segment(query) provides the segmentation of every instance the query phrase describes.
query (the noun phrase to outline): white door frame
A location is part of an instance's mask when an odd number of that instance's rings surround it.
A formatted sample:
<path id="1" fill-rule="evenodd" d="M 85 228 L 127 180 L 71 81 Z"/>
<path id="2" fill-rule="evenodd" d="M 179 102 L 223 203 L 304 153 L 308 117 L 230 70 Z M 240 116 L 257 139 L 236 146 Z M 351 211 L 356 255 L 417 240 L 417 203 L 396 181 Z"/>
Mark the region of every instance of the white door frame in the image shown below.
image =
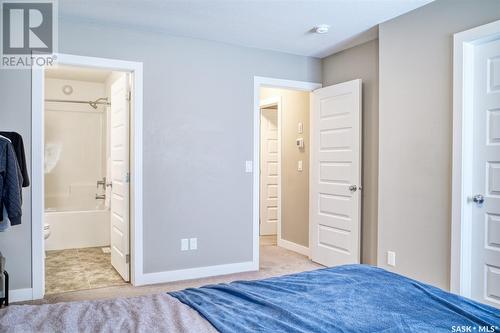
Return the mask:
<path id="1" fill-rule="evenodd" d="M 472 76 L 474 63 L 473 58 L 474 46 L 489 41 L 500 38 L 500 20 L 459 33 L 454 34 L 453 75 L 453 150 L 452 173 L 452 211 L 450 285 L 451 292 L 467 297 L 471 297 L 471 261 L 472 241 L 471 237 L 472 225 L 472 206 L 469 200 L 469 196 L 472 192 L 473 132 L 473 97 L 474 89 Z"/>
<path id="2" fill-rule="evenodd" d="M 141 62 L 136 62 L 63 54 L 57 54 L 57 63 L 65 65 L 104 69 L 132 73 L 132 88 L 131 125 L 130 129 L 131 141 L 130 170 L 131 174 L 130 183 L 130 226 L 131 284 L 136 285 L 144 284 L 143 259 L 143 221 L 142 216 L 143 208 L 142 195 L 143 191 L 142 140 L 143 114 L 143 66 Z M 44 88 L 44 67 L 32 67 L 32 154 L 32 285 L 32 299 L 43 299 L 45 286 L 44 269 L 44 239 L 43 235 L 44 213 Z"/>
<path id="3" fill-rule="evenodd" d="M 259 171 L 260 165 L 260 87 L 269 87 L 287 89 L 291 89 L 301 91 L 308 91 L 310 92 L 322 87 L 321 83 L 310 82 L 289 80 L 274 78 L 254 76 L 254 139 L 253 164 L 254 168 L 253 173 L 253 252 L 252 265 L 254 270 L 259 270 L 259 228 L 260 206 L 260 173 Z M 281 226 L 279 226 L 279 232 L 281 235 Z M 281 212 L 279 216 L 281 217 Z"/>
<path id="4" fill-rule="evenodd" d="M 281 139 L 282 131 L 282 100 L 280 96 L 276 96 L 265 99 L 260 100 L 259 113 L 264 108 L 275 106 L 277 107 L 277 125 L 278 147 L 278 164 L 280 169 L 279 172 L 277 188 L 278 202 L 277 225 L 277 237 L 278 243 L 281 239 L 281 220 L 282 214 L 281 210 L 282 206 L 282 195 L 281 191 L 282 183 L 282 150 L 282 137 Z M 259 175 L 260 173 L 260 160 L 259 162 Z M 260 209 L 259 211 L 259 218 L 260 216 Z M 260 186 L 259 189 L 260 192 Z M 260 236 L 260 230 L 259 233 Z"/>

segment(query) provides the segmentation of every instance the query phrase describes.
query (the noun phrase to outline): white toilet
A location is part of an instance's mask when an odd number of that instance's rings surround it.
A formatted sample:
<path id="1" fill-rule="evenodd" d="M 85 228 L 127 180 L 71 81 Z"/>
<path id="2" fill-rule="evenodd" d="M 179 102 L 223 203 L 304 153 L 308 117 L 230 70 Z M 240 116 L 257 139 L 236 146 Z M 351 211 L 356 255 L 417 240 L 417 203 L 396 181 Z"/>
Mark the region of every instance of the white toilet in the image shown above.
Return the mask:
<path id="1" fill-rule="evenodd" d="M 45 239 L 49 238 L 50 234 L 50 225 L 46 223 L 45 222 L 43 231 L 44 233 L 44 239 Z"/>

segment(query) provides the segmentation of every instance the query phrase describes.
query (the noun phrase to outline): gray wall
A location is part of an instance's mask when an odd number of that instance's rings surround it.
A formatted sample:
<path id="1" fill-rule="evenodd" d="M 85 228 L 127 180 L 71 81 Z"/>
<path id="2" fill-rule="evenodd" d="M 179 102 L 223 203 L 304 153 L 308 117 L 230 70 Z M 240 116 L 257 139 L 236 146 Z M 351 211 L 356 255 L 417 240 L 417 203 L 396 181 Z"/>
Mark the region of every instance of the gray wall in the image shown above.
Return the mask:
<path id="1" fill-rule="evenodd" d="M 281 167 L 282 173 L 282 218 L 281 225 L 282 239 L 307 247 L 309 246 L 309 139 L 309 124 L 310 92 L 296 91 L 288 89 L 268 88 L 261 88 L 261 99 L 277 96 L 281 96 L 282 106 L 281 134 L 282 140 L 282 163 Z M 296 145 L 296 139 L 303 136 L 304 140 L 305 149 L 299 150 Z M 303 172 L 297 171 L 297 165 L 299 160 L 303 160 Z M 298 123 L 303 122 L 303 133 L 298 135 Z"/>
<path id="2" fill-rule="evenodd" d="M 27 166 L 31 170 L 30 160 L 31 148 L 30 144 L 31 138 L 31 94 L 30 90 L 31 78 L 31 72 L 28 70 L 9 70 L 5 69 L 0 71 L 0 131 L 13 131 L 17 132 L 23 136 L 25 147 L 25 151 L 28 156 L 28 161 Z M 23 189 L 23 224 L 11 228 L 6 232 L 0 233 L 0 251 L 7 259 L 6 265 L 11 277 L 11 288 L 15 289 L 20 288 L 29 288 L 31 283 L 31 187 Z"/>
<path id="3" fill-rule="evenodd" d="M 316 59 L 258 50 L 193 39 L 171 37 L 146 31 L 137 31 L 83 22 L 71 22 L 61 19 L 59 28 L 60 52 L 65 53 L 139 61 L 144 63 L 144 267 L 145 273 L 248 261 L 252 260 L 252 175 L 245 173 L 245 160 L 251 160 L 253 151 L 253 75 L 321 82 L 321 62 Z M 0 116 L 0 128 L 20 131 L 28 139 L 30 135 L 30 77 L 27 71 L 2 71 L 0 82 L 0 98 L 2 105 Z M 28 199 L 24 206 L 26 211 L 23 225 L 10 233 L 0 236 L 0 251 L 7 253 L 14 289 L 29 287 L 31 271 L 30 238 L 30 204 Z M 198 251 L 180 252 L 180 238 L 198 237 Z"/>
<path id="4" fill-rule="evenodd" d="M 355 79 L 362 79 L 363 111 L 363 166 L 362 214 L 362 262 L 375 265 L 377 261 L 377 227 L 378 183 L 378 66 L 378 40 L 374 40 L 335 54 L 323 59 L 323 85 L 327 86 Z"/>
<path id="5" fill-rule="evenodd" d="M 452 38 L 454 33 L 500 19 L 500 0 L 467 1 L 461 0 L 439 0 L 379 26 L 379 38 L 380 103 L 379 112 L 379 211 L 378 264 L 383 267 L 444 288 L 449 288 L 451 204 L 452 113 Z M 396 268 L 386 266 L 386 254 L 389 249 L 396 252 Z"/>

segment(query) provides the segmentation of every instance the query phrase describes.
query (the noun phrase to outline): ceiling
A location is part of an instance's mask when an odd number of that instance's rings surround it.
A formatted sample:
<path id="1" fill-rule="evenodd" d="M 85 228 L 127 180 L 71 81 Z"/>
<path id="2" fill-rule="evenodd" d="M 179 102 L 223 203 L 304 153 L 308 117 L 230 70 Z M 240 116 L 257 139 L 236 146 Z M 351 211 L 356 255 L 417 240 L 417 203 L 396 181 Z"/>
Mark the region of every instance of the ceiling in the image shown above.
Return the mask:
<path id="1" fill-rule="evenodd" d="M 105 82 L 112 72 L 107 70 L 102 70 L 90 68 L 72 66 L 56 65 L 47 67 L 45 73 L 47 78 L 57 79 L 74 80 L 92 82 L 98 82 L 102 83 Z"/>
<path id="2" fill-rule="evenodd" d="M 59 13 L 64 20 L 82 20 L 127 27 L 135 27 L 142 30 L 166 33 L 172 35 L 197 38 L 306 56 L 323 57 L 360 43 L 377 38 L 378 32 L 377 25 L 428 3 L 434 0 L 248 0 L 59 0 Z M 329 34 L 319 35 L 312 32 L 312 28 L 320 24 L 327 24 L 331 26 Z"/>

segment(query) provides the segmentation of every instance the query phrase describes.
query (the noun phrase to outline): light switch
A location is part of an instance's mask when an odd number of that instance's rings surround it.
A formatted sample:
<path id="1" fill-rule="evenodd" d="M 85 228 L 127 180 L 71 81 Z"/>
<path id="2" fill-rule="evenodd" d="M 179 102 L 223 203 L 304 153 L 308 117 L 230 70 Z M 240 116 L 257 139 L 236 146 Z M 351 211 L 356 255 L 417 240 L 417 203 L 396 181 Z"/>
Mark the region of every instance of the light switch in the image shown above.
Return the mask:
<path id="1" fill-rule="evenodd" d="M 245 172 L 248 173 L 252 173 L 253 171 L 253 161 L 246 161 L 245 164 Z"/>
<path id="2" fill-rule="evenodd" d="M 190 250 L 197 250 L 197 238 L 190 238 L 189 240 L 189 244 Z"/>
<path id="3" fill-rule="evenodd" d="M 300 122 L 298 124 L 298 134 L 302 134 L 303 132 L 303 124 L 304 123 Z"/>
<path id="4" fill-rule="evenodd" d="M 189 250 L 189 239 L 181 239 L 181 251 L 185 251 Z"/>
<path id="5" fill-rule="evenodd" d="M 297 170 L 299 171 L 303 171 L 303 161 L 301 160 L 298 161 Z"/>

